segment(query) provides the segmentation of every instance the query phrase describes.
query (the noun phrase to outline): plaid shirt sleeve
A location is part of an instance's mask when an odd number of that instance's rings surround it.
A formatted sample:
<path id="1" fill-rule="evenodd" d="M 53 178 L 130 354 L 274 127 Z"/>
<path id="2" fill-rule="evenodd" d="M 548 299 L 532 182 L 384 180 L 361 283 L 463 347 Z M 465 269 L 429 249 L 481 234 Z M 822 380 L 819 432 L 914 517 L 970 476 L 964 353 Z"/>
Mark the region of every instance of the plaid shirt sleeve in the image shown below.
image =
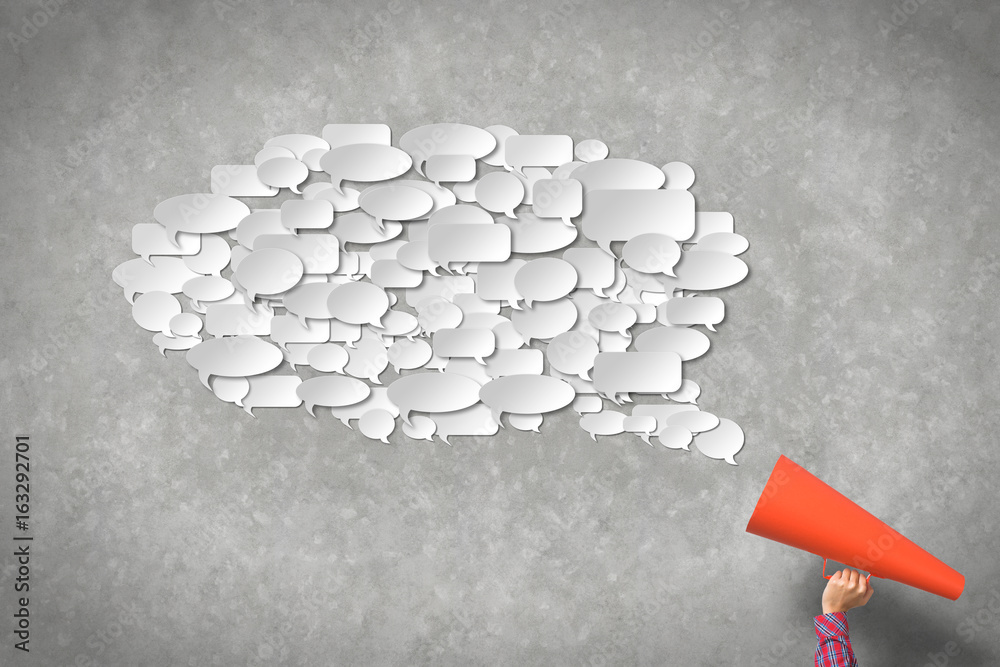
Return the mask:
<path id="1" fill-rule="evenodd" d="M 850 642 L 848 623 L 846 613 L 838 612 L 815 617 L 814 622 L 818 644 L 815 655 L 815 667 L 858 667 Z"/>

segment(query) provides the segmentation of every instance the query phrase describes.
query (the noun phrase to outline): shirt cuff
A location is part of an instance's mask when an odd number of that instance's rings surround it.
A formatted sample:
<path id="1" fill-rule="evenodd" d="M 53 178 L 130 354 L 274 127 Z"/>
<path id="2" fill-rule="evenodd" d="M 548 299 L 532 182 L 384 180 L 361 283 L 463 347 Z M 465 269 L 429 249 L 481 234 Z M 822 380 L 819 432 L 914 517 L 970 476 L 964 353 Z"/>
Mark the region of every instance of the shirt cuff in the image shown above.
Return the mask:
<path id="1" fill-rule="evenodd" d="M 837 612 L 814 617 L 815 631 L 818 639 L 841 637 L 849 637 L 849 631 L 846 613 L 842 612 Z"/>

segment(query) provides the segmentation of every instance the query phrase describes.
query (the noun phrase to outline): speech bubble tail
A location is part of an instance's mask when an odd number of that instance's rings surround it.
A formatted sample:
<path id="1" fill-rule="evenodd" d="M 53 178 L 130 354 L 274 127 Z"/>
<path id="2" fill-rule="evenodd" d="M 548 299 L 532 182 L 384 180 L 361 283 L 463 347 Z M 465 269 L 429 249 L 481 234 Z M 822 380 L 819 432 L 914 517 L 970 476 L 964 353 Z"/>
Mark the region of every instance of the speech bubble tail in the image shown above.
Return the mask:
<path id="1" fill-rule="evenodd" d="M 651 442 L 650 441 L 650 435 L 647 433 L 642 433 L 637 435 L 648 445 L 653 446 Z"/>
<path id="2" fill-rule="evenodd" d="M 585 371 L 581 371 L 578 375 L 582 380 L 590 382 L 591 378 L 589 374 L 589 370 L 583 370 Z"/>
<path id="3" fill-rule="evenodd" d="M 486 362 L 482 356 L 478 356 L 480 357 L 474 357 L 474 360 L 480 365 L 485 366 Z"/>
<path id="4" fill-rule="evenodd" d="M 234 401 L 235 405 L 236 405 L 242 408 L 244 405 L 243 401 L 244 397 L 239 397 L 241 398 L 238 398 Z"/>
<path id="5" fill-rule="evenodd" d="M 128 288 L 124 288 L 124 295 L 126 299 L 129 303 L 134 305 L 134 299 L 137 292 Z"/>
<path id="6" fill-rule="evenodd" d="M 569 217 L 563 217 L 561 219 L 564 225 L 570 228 L 575 228 L 575 225 L 574 225 Z"/>
<path id="7" fill-rule="evenodd" d="M 389 445 L 390 443 L 387 438 L 387 436 L 383 436 L 380 440 L 385 444 Z"/>
<path id="8" fill-rule="evenodd" d="M 141 254 L 142 259 L 148 264 L 152 266 L 153 264 L 150 259 L 150 255 L 146 254 L 142 255 Z"/>
<path id="9" fill-rule="evenodd" d="M 518 310 L 518 311 L 522 310 L 522 309 L 518 303 L 518 299 L 516 299 L 508 301 L 508 305 L 514 310 Z"/>
<path id="10" fill-rule="evenodd" d="M 409 418 L 410 410 L 400 410 L 400 416 L 405 424 L 409 426 L 413 426 Z"/>
<path id="11" fill-rule="evenodd" d="M 503 414 L 502 410 L 491 409 L 491 414 L 493 421 L 497 423 L 501 428 L 505 428 L 502 422 L 502 414 Z"/>
<path id="12" fill-rule="evenodd" d="M 298 187 L 299 184 L 294 184 L 290 186 L 290 189 L 293 193 L 298 194 L 302 194 Z"/>
<path id="13" fill-rule="evenodd" d="M 198 372 L 199 378 L 204 386 L 211 391 L 210 380 L 212 374 L 208 371 L 201 369 L 200 368 Z"/>
<path id="14" fill-rule="evenodd" d="M 248 405 L 243 405 L 245 406 L 242 406 L 245 412 L 255 419 L 256 419 L 256 416 L 252 413 L 253 407 Z"/>
<path id="15" fill-rule="evenodd" d="M 335 180 L 337 181 L 331 180 L 333 188 L 337 193 L 337 194 L 342 196 L 345 194 L 342 188 L 342 179 Z"/>
<path id="16" fill-rule="evenodd" d="M 517 217 L 512 208 L 511 210 L 505 211 L 504 212 L 505 216 L 510 219 L 517 220 Z"/>
<path id="17" fill-rule="evenodd" d="M 437 271 L 438 266 L 430 266 L 427 270 L 429 274 L 436 277 L 440 277 L 440 275 Z"/>
<path id="18" fill-rule="evenodd" d="M 685 451 L 690 452 L 690 445 L 689 443 L 681 446 L 680 449 L 684 450 Z"/>
<path id="19" fill-rule="evenodd" d="M 629 403 L 633 402 L 631 398 L 629 393 L 624 393 L 622 396 L 622 400 L 625 402 Z"/>
<path id="20" fill-rule="evenodd" d="M 664 269 L 663 274 L 668 276 L 672 278 L 676 278 L 677 277 L 672 267 L 671 268 Z"/>
<path id="21" fill-rule="evenodd" d="M 438 437 L 446 444 L 450 447 L 452 446 L 452 442 L 451 444 L 449 440 L 450 435 L 443 436 L 439 434 L 438 433 Z"/>
<path id="22" fill-rule="evenodd" d="M 159 350 L 162 356 L 166 357 L 166 347 L 162 346 L 159 346 Z"/>
<path id="23" fill-rule="evenodd" d="M 338 417 L 338 420 L 346 427 L 350 430 L 353 430 L 353 428 L 350 424 L 349 418 L 343 417 Z"/>
<path id="24" fill-rule="evenodd" d="M 717 331 L 712 323 L 706 323 L 706 328 L 713 332 L 717 332 Z"/>
<path id="25" fill-rule="evenodd" d="M 370 375 L 368 379 L 369 379 L 369 381 L 376 385 L 380 385 L 382 384 L 378 376 L 379 375 Z"/>
<path id="26" fill-rule="evenodd" d="M 305 406 L 307 411 L 313 418 L 317 418 L 317 417 L 314 411 L 315 404 L 307 402 L 305 402 Z"/>
<path id="27" fill-rule="evenodd" d="M 597 438 L 596 433 L 592 432 L 590 433 L 591 439 L 595 442 L 597 442 Z"/>
<path id="28" fill-rule="evenodd" d="M 728 463 L 734 466 L 738 465 L 735 461 L 732 455 L 727 457 L 724 460 Z"/>
<path id="29" fill-rule="evenodd" d="M 179 249 L 180 245 L 177 239 L 180 230 L 174 227 L 168 226 L 167 229 L 167 238 L 175 247 Z"/>

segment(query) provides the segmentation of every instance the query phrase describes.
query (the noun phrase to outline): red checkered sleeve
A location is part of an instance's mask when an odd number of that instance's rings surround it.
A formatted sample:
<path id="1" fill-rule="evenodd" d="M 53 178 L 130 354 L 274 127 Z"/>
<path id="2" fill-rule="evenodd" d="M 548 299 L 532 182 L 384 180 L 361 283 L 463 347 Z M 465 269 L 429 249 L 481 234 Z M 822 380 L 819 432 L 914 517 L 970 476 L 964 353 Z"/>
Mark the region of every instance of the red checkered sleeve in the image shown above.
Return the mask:
<path id="1" fill-rule="evenodd" d="M 815 667 L 858 667 L 850 642 L 848 623 L 846 613 L 838 612 L 815 617 L 814 622 L 818 644 L 815 655 Z"/>

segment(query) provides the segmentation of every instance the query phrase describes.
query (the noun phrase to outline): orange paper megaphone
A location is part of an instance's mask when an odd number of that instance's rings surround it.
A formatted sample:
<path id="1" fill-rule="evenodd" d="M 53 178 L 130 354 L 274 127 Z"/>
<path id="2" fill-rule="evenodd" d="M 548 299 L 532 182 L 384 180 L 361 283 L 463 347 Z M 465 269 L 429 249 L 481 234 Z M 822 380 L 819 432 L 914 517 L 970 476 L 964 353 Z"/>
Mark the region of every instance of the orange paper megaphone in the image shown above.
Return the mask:
<path id="1" fill-rule="evenodd" d="M 776 464 L 746 528 L 748 532 L 824 557 L 824 570 L 828 558 L 868 572 L 872 576 L 894 580 L 954 600 L 963 592 L 965 580 L 962 575 L 829 486 L 782 454 Z"/>

